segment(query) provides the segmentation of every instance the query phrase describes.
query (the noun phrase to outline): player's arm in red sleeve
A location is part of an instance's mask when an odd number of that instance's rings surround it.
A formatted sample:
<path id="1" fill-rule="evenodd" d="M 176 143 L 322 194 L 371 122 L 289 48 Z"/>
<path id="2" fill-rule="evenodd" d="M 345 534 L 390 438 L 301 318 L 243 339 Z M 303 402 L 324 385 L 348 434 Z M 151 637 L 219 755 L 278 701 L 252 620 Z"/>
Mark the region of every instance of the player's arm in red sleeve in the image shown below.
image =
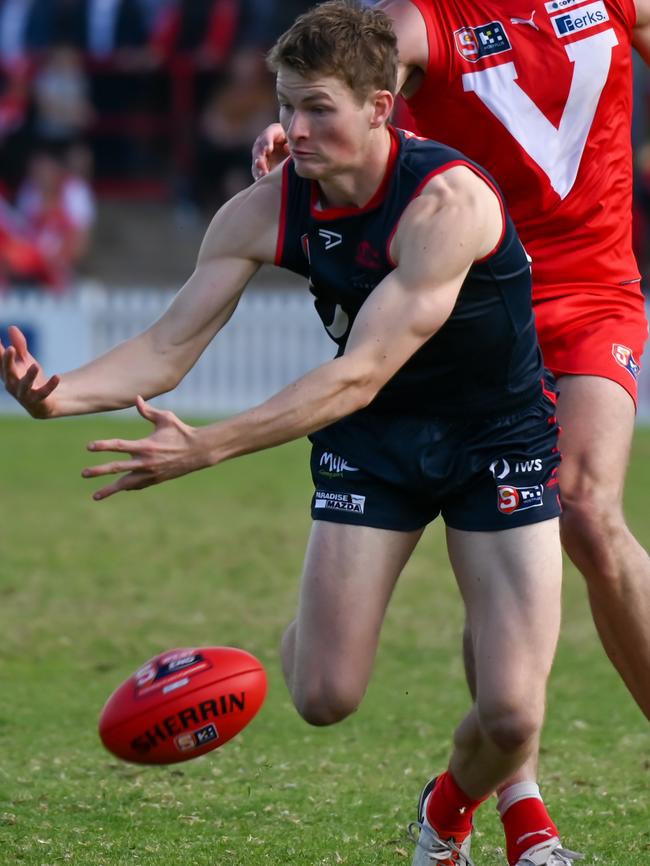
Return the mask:
<path id="1" fill-rule="evenodd" d="M 650 65 L 650 0 L 636 0 L 636 11 L 637 15 L 633 33 L 633 37 L 632 41 L 634 47 L 648 65 Z"/>
<path id="2" fill-rule="evenodd" d="M 498 243 L 503 228 L 500 203 L 489 187 L 466 167 L 455 167 L 433 179 L 405 211 L 390 248 L 396 267 L 371 293 L 356 317 L 343 356 L 319 366 L 260 405 L 222 422 L 197 428 L 186 426 L 171 413 L 155 410 L 141 402 L 139 411 L 157 426 L 153 434 L 141 441 L 108 440 L 94 444 L 93 450 L 106 450 L 130 453 L 131 460 L 118 460 L 84 471 L 86 478 L 128 472 L 94 495 L 99 500 L 122 490 L 140 489 L 243 454 L 266 449 L 306 435 L 368 405 L 393 375 L 442 325 L 450 315 L 467 272 L 474 261 L 490 253 Z"/>
<path id="3" fill-rule="evenodd" d="M 138 395 L 150 397 L 172 390 L 190 370 L 206 347 L 231 316 L 248 281 L 263 262 L 273 263 L 276 249 L 281 197 L 281 178 L 273 176 L 233 197 L 215 216 L 202 243 L 195 270 L 163 315 L 145 331 L 85 365 L 65 374 L 48 378 L 29 351 L 25 338 L 17 328 L 10 328 L 10 346 L 0 346 L 0 373 L 7 389 L 33 417 L 46 418 L 113 410 L 134 405 Z"/>

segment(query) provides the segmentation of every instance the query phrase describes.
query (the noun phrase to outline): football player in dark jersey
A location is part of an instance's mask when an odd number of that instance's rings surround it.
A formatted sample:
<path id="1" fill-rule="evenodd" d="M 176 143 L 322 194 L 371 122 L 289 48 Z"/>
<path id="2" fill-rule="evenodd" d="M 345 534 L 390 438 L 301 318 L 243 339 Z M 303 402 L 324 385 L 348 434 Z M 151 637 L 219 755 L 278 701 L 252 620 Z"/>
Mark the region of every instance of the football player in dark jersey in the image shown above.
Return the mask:
<path id="1" fill-rule="evenodd" d="M 115 451 L 124 455 L 83 471 L 86 478 L 118 475 L 93 495 L 96 500 L 158 483 L 306 435 L 312 436 L 313 526 L 305 559 L 298 610 L 282 641 L 283 670 L 296 708 L 310 724 L 334 724 L 355 710 L 366 689 L 386 608 L 397 580 L 427 524 L 441 513 L 446 523 L 449 554 L 470 622 L 476 668 L 476 694 L 470 709 L 457 728 L 448 767 L 426 793 L 427 807 L 416 827 L 416 864 L 468 864 L 473 811 L 532 755 L 543 721 L 546 685 L 559 631 L 561 567 L 557 473 L 559 462 L 553 388 L 545 379 L 533 321 L 529 264 L 498 189 L 488 175 L 457 151 L 398 132 L 389 126 L 397 69 L 396 39 L 385 13 L 334 0 L 316 7 L 280 38 L 270 56 L 291 157 L 282 171 L 272 173 L 228 202 L 214 217 L 201 247 L 196 269 L 164 315 L 147 330 L 77 370 L 47 378 L 17 327 L 11 329 L 11 345 L 0 348 L 0 370 L 7 390 L 35 417 L 48 418 L 135 406 L 155 429 L 138 442 L 115 439 L 91 442 L 91 452 Z M 336 356 L 256 407 L 222 422 L 194 428 L 144 399 L 174 388 L 229 319 L 246 284 L 262 263 L 277 263 L 309 276 L 319 315 L 337 345 Z"/>

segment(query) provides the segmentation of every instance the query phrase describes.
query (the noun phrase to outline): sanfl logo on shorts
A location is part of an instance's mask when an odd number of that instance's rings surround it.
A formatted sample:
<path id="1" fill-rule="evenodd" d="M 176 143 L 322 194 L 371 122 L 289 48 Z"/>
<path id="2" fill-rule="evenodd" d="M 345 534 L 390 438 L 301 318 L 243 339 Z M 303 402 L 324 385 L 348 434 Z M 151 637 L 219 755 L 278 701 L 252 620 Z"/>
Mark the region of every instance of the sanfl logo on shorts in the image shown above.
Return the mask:
<path id="1" fill-rule="evenodd" d="M 617 363 L 629 372 L 632 377 L 637 381 L 640 371 L 640 364 L 635 360 L 631 349 L 621 344 L 612 344 L 612 354 Z"/>

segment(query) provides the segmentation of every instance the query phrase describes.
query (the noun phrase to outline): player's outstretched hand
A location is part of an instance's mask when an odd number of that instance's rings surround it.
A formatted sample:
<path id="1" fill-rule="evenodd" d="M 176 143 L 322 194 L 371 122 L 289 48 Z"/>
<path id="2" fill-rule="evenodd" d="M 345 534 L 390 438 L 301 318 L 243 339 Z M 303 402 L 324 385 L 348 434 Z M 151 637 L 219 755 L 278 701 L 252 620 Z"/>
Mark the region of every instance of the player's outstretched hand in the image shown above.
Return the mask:
<path id="1" fill-rule="evenodd" d="M 28 350 L 26 338 L 18 327 L 10 326 L 8 330 L 10 343 L 6 348 L 0 340 L 0 376 L 7 390 L 33 417 L 41 419 L 48 418 L 54 413 L 55 399 L 52 395 L 60 380 L 57 375 L 46 378 L 40 365 Z"/>
<path id="2" fill-rule="evenodd" d="M 104 499 L 123 490 L 140 490 L 187 474 L 208 465 L 197 438 L 197 429 L 184 423 L 172 412 L 156 409 L 138 396 L 135 403 L 139 413 L 154 425 L 155 429 L 147 438 L 134 440 L 122 439 L 102 439 L 88 444 L 88 451 L 120 451 L 131 455 L 131 460 L 115 460 L 95 466 L 90 466 L 81 473 L 84 478 L 98 478 L 104 475 L 123 475 L 111 484 L 96 491 L 92 499 Z"/>
<path id="3" fill-rule="evenodd" d="M 252 177 L 257 180 L 266 175 L 284 160 L 289 154 L 287 138 L 282 127 L 278 122 L 268 126 L 255 140 L 252 151 Z"/>
<path id="4" fill-rule="evenodd" d="M 120 474 L 119 479 L 93 493 L 93 499 L 102 500 L 121 491 L 139 490 L 184 475 L 208 465 L 197 438 L 197 430 L 181 421 L 173 412 L 156 409 L 139 396 L 136 399 L 136 406 L 141 416 L 154 424 L 155 429 L 148 437 L 138 440 L 107 439 L 88 443 L 88 450 L 93 452 L 106 451 L 124 452 L 130 455 L 130 459 L 113 460 L 109 462 L 84 469 L 82 475 L 85 479 Z"/>

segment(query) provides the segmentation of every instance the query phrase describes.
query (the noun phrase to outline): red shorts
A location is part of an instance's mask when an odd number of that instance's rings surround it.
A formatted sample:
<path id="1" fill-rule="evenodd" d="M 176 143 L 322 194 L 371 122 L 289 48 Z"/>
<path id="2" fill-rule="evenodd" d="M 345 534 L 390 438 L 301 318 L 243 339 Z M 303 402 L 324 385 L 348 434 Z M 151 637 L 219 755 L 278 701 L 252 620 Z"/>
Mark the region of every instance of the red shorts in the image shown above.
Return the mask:
<path id="1" fill-rule="evenodd" d="M 534 302 L 537 329 L 546 367 L 558 378 L 564 375 L 591 375 L 610 379 L 620 384 L 637 404 L 640 361 L 648 331 L 644 300 L 641 292 L 621 292 L 619 287 L 590 286 L 557 296 L 546 296 Z"/>

